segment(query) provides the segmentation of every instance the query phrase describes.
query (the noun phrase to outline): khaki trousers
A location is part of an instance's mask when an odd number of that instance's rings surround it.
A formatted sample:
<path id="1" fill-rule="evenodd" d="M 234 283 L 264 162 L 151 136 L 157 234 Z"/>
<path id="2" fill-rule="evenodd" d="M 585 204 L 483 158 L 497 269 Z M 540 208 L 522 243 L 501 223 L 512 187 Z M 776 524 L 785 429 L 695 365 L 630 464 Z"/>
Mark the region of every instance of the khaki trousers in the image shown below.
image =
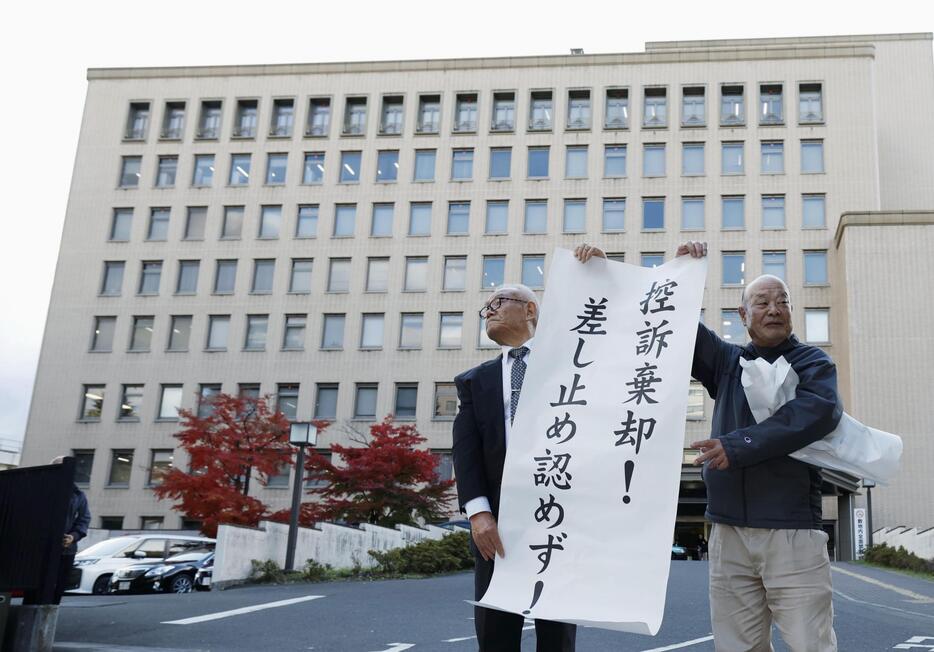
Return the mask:
<path id="1" fill-rule="evenodd" d="M 771 628 L 773 621 L 792 652 L 836 652 L 837 645 L 833 626 L 832 591 L 829 560 L 826 545 L 829 536 L 822 530 L 746 528 L 714 523 L 709 543 L 710 597 L 711 617 L 715 646 L 717 652 L 772 652 Z"/>

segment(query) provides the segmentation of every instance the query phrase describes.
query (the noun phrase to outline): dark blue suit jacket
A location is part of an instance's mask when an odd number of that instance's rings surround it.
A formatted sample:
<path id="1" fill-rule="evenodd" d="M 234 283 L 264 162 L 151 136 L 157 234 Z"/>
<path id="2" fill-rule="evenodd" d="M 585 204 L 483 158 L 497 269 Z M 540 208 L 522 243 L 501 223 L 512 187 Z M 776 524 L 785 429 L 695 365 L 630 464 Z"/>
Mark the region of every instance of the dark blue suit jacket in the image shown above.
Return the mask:
<path id="1" fill-rule="evenodd" d="M 462 512 L 466 503 L 475 498 L 485 496 L 489 499 L 494 517 L 498 517 L 499 500 L 506 449 L 505 430 L 505 416 L 503 400 L 502 355 L 458 375 L 455 380 L 460 405 L 453 427 L 453 457 L 459 505 Z"/>

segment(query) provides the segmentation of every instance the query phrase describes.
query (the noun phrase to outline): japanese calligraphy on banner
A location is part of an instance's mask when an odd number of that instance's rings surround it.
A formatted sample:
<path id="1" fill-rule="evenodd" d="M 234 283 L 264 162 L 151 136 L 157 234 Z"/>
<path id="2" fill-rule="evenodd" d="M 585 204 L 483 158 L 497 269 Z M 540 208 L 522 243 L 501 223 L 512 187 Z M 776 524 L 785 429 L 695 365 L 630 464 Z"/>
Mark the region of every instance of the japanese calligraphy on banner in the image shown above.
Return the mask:
<path id="1" fill-rule="evenodd" d="M 503 479 L 498 526 L 507 557 L 497 558 L 491 586 L 478 604 L 527 616 L 652 635 L 658 632 L 664 609 L 683 452 L 685 418 L 692 357 L 706 273 L 707 260 L 681 256 L 653 270 L 596 258 L 583 265 L 567 250 L 557 248 L 551 264 L 542 311 L 509 440 Z"/>

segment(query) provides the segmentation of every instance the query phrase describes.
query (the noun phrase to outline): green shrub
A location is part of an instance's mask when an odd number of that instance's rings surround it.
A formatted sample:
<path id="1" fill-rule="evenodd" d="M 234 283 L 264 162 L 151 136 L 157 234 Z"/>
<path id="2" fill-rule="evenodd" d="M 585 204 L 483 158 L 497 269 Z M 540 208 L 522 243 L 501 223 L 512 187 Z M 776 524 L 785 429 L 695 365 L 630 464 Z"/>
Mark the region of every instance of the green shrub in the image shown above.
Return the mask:
<path id="1" fill-rule="evenodd" d="M 312 559 L 307 559 L 302 572 L 302 579 L 312 582 L 318 582 L 330 580 L 336 578 L 336 573 L 332 567 L 328 564 L 323 565 Z"/>
<path id="2" fill-rule="evenodd" d="M 469 570 L 474 568 L 475 560 L 473 553 L 470 550 L 470 534 L 466 531 L 457 531 L 448 535 L 441 540 L 437 542 L 442 548 L 458 559 L 458 567 L 454 570 Z"/>
<path id="3" fill-rule="evenodd" d="M 283 583 L 300 581 L 321 582 L 339 579 L 376 579 L 382 577 L 395 577 L 407 575 L 429 575 L 454 572 L 473 568 L 474 560 L 469 548 L 469 533 L 456 531 L 440 540 L 425 540 L 412 545 L 383 552 L 372 550 L 368 552 L 377 563 L 376 568 L 364 569 L 358 559 L 354 559 L 352 568 L 333 569 L 329 564 L 322 564 L 312 559 L 307 559 L 301 571 L 285 571 L 273 560 L 251 560 L 252 567 L 249 580 L 255 583 Z"/>
<path id="4" fill-rule="evenodd" d="M 285 571 L 282 570 L 274 560 L 267 560 L 263 561 L 255 559 L 251 561 L 252 570 L 251 568 L 250 580 L 260 583 L 282 583 L 286 581 L 287 577 Z"/>
<path id="5" fill-rule="evenodd" d="M 864 554 L 864 560 L 868 562 L 899 569 L 910 570 L 916 572 L 934 575 L 934 560 L 926 560 L 908 551 L 902 546 L 894 548 L 884 544 L 874 545 L 866 548 Z"/>
<path id="6" fill-rule="evenodd" d="M 382 552 L 373 550 L 368 552 L 378 564 L 374 574 L 394 576 L 411 574 L 426 575 L 454 572 L 473 568 L 474 560 L 468 546 L 469 536 L 466 532 L 458 532 L 447 535 L 440 540 L 425 540 L 415 544 Z"/>
<path id="7" fill-rule="evenodd" d="M 351 568 L 344 568 L 336 570 L 337 577 L 343 579 L 361 579 L 371 577 L 374 572 L 370 569 L 364 569 L 359 559 L 358 560 L 355 553 L 352 558 L 353 562 Z"/>

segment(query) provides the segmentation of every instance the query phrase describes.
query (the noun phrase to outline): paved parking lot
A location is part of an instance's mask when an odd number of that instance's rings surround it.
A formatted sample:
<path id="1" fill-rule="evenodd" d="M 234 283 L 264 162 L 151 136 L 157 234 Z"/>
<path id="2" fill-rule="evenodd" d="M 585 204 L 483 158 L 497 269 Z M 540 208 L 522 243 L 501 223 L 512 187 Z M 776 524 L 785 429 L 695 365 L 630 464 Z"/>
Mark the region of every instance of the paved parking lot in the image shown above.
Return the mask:
<path id="1" fill-rule="evenodd" d="M 473 636 L 472 607 L 464 602 L 472 593 L 472 575 L 466 573 L 429 579 L 264 586 L 178 595 L 116 596 L 68 596 L 60 613 L 56 650 L 146 651 L 177 650 L 231 651 L 238 650 L 385 652 L 464 652 L 477 648 Z M 874 652 L 893 649 L 934 650 L 934 582 L 853 564 L 834 564 L 836 628 L 841 652 Z M 673 562 L 664 624 L 656 638 L 586 628 L 578 632 L 579 651 L 708 652 L 714 650 L 710 633 L 705 562 Z M 534 651 L 534 630 L 525 632 L 523 651 Z M 775 650 L 787 650 L 778 640 Z"/>

